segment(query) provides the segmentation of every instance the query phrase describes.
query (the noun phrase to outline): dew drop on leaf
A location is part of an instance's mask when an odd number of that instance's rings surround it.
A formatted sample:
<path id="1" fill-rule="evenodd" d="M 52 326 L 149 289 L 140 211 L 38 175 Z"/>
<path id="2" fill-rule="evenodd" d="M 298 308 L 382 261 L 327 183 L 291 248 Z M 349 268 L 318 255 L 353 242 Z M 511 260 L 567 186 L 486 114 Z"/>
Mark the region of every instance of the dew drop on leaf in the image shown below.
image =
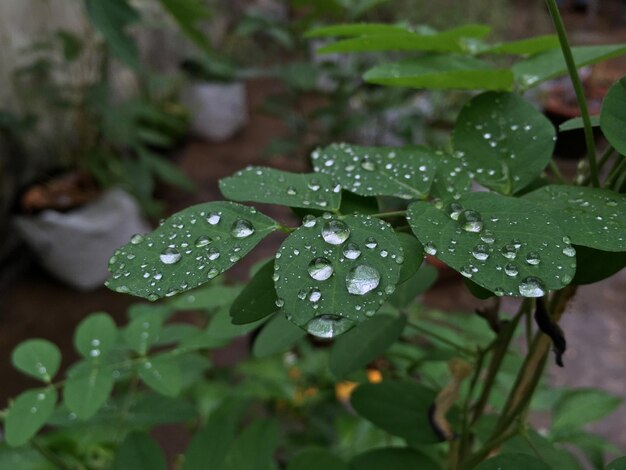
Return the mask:
<path id="1" fill-rule="evenodd" d="M 220 214 L 216 212 L 211 212 L 207 218 L 207 222 L 211 225 L 216 225 L 220 222 L 221 218 Z"/>
<path id="2" fill-rule="evenodd" d="M 311 292 L 309 296 L 309 301 L 314 303 L 318 302 L 321 298 L 321 292 L 319 289 L 315 288 L 311 291 Z"/>
<path id="3" fill-rule="evenodd" d="M 527 264 L 532 265 L 536 265 L 540 264 L 540 257 L 538 253 L 534 252 L 529 252 L 526 257 L 526 260 Z"/>
<path id="4" fill-rule="evenodd" d="M 380 284 L 380 273 L 373 267 L 365 265 L 358 265 L 350 270 L 346 278 L 346 286 L 349 293 L 356 295 L 363 295 L 375 289 Z"/>
<path id="5" fill-rule="evenodd" d="M 370 249 L 375 249 L 378 244 L 378 243 L 375 238 L 371 237 L 367 237 L 365 241 L 365 246 Z"/>
<path id="6" fill-rule="evenodd" d="M 162 251 L 159 257 L 161 262 L 168 265 L 177 263 L 181 258 L 181 254 L 175 248 L 169 247 Z"/>
<path id="7" fill-rule="evenodd" d="M 332 245 L 339 245 L 345 242 L 349 238 L 350 234 L 350 230 L 347 225 L 343 222 L 338 220 L 330 220 L 325 223 L 322 229 L 322 237 L 324 241 Z"/>
<path id="8" fill-rule="evenodd" d="M 200 248 L 208 245 L 212 242 L 211 241 L 210 237 L 206 236 L 201 236 L 197 238 L 195 242 L 195 246 Z"/>
<path id="9" fill-rule="evenodd" d="M 571 246 L 566 246 L 562 251 L 562 253 L 566 256 L 570 257 L 574 257 L 576 254 L 576 249 Z"/>
<path id="10" fill-rule="evenodd" d="M 513 277 L 517 276 L 518 272 L 518 268 L 513 264 L 507 264 L 504 268 L 505 274 L 511 277 Z"/>
<path id="11" fill-rule="evenodd" d="M 526 297 L 540 297 L 545 295 L 546 291 L 544 286 L 541 280 L 535 277 L 531 276 L 526 278 L 521 282 L 519 286 L 519 290 L 520 294 Z"/>
<path id="12" fill-rule="evenodd" d="M 515 259 L 517 255 L 517 251 L 514 245 L 512 244 L 508 244 L 504 246 L 503 246 L 501 250 L 502 255 L 506 258 L 511 260 Z"/>
<path id="13" fill-rule="evenodd" d="M 471 210 L 464 210 L 459 216 L 459 222 L 464 231 L 477 233 L 481 231 L 483 227 L 483 222 L 481 217 L 479 213 L 475 211 Z"/>
<path id="14" fill-rule="evenodd" d="M 358 258 L 361 254 L 361 251 L 358 246 L 354 243 L 348 243 L 345 247 L 343 251 L 344 256 L 349 259 L 353 260 Z"/>
<path id="15" fill-rule="evenodd" d="M 427 242 L 424 246 L 424 251 L 428 254 L 432 256 L 435 256 L 437 253 L 437 249 L 435 245 L 431 242 Z"/>
<path id="16" fill-rule="evenodd" d="M 134 245 L 137 245 L 143 242 L 144 238 L 143 235 L 139 234 L 134 234 L 130 239 L 130 243 Z"/>
<path id="17" fill-rule="evenodd" d="M 311 278 L 320 281 L 326 280 L 330 278 L 334 271 L 332 265 L 328 259 L 321 257 L 313 259 L 308 267 L 308 272 Z"/>
<path id="18" fill-rule="evenodd" d="M 303 218 L 302 225 L 305 227 L 310 228 L 315 226 L 316 224 L 316 218 L 312 215 L 308 214 Z"/>
<path id="19" fill-rule="evenodd" d="M 483 242 L 489 244 L 493 244 L 495 241 L 495 237 L 491 231 L 487 230 L 485 230 L 481 235 L 480 237 Z"/>
<path id="20" fill-rule="evenodd" d="M 453 202 L 448 207 L 448 216 L 454 220 L 457 220 L 464 209 L 463 208 L 460 204 Z"/>
<path id="21" fill-rule="evenodd" d="M 354 324 L 353 320 L 337 315 L 330 315 L 321 315 L 313 318 L 307 323 L 306 328 L 311 335 L 322 338 L 332 338 L 343 333 L 351 328 Z"/>
<path id="22" fill-rule="evenodd" d="M 243 219 L 238 219 L 231 225 L 231 233 L 233 237 L 243 239 L 241 238 L 246 238 L 252 235 L 255 231 L 254 227 L 250 221 Z"/>
<path id="23" fill-rule="evenodd" d="M 483 245 L 477 245 L 473 248 L 472 252 L 472 256 L 476 259 L 480 261 L 484 261 L 488 259 L 489 257 L 489 253 L 487 247 Z"/>

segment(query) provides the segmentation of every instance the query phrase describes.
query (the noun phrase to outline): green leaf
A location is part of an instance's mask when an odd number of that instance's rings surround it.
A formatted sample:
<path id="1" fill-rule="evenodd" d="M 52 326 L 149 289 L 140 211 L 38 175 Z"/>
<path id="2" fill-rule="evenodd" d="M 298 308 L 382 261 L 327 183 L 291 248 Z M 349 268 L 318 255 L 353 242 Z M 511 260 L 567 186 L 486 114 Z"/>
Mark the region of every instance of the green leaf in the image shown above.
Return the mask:
<path id="1" fill-rule="evenodd" d="M 606 466 L 606 470 L 625 470 L 626 468 L 626 455 L 615 460 L 614 460 Z"/>
<path id="2" fill-rule="evenodd" d="M 398 279 L 403 258 L 402 248 L 391 226 L 384 221 L 363 215 L 356 214 L 338 218 L 316 218 L 297 229 L 283 243 L 276 257 L 275 269 L 278 276 L 275 282 L 280 305 L 286 313 L 288 319 L 315 336 L 331 338 L 342 333 L 371 316 L 378 310 L 389 294 L 393 292 Z"/>
<path id="3" fill-rule="evenodd" d="M 435 392 L 415 382 L 384 381 L 376 384 L 361 384 L 352 394 L 351 403 L 356 412 L 362 417 L 391 434 L 402 437 L 411 445 L 420 444 L 433 444 L 441 441 L 434 432 L 429 420 L 429 409 L 433 404 L 436 396 Z"/>
<path id="4" fill-rule="evenodd" d="M 468 194 L 446 208 L 445 212 L 425 202 L 416 202 L 410 205 L 407 219 L 418 239 L 424 244 L 426 252 L 433 255 L 477 284 L 499 295 L 537 297 L 545 295 L 547 291 L 560 289 L 571 282 L 575 272 L 575 253 L 565 234 L 551 217 L 534 204 L 524 200 L 484 192 Z"/>
<path id="5" fill-rule="evenodd" d="M 421 34 L 409 31 L 399 31 L 370 34 L 343 40 L 334 43 L 317 49 L 316 53 L 320 54 L 333 53 L 358 52 L 387 51 L 393 50 L 406 51 L 464 52 L 464 47 L 461 39 L 468 37 L 481 38 L 491 31 L 490 27 L 483 25 L 465 25 L 460 27 L 432 34 Z"/>
<path id="6" fill-rule="evenodd" d="M 598 250 L 582 246 L 575 246 L 577 269 L 572 284 L 577 285 L 591 284 L 600 281 L 609 277 L 626 267 L 626 252 L 611 252 Z"/>
<path id="7" fill-rule="evenodd" d="M 502 453 L 483 462 L 476 467 L 476 470 L 527 470 L 531 469 L 536 470 L 551 470 L 551 467 L 541 460 L 531 455 L 520 453 Z"/>
<path id="8" fill-rule="evenodd" d="M 285 318 L 283 314 L 279 313 L 270 321 L 263 328 L 255 340 L 252 352 L 255 358 L 262 358 L 271 356 L 278 353 L 284 352 L 304 337 L 307 333 Z"/>
<path id="9" fill-rule="evenodd" d="M 205 3 L 199 0 L 158 0 L 161 4 L 170 14 L 179 26 L 181 30 L 189 39 L 206 52 L 212 52 L 212 48 L 208 38 L 199 27 L 198 23 L 211 17 L 211 13 L 207 8 Z"/>
<path id="10" fill-rule="evenodd" d="M 166 470 L 167 466 L 164 452 L 156 442 L 145 432 L 133 432 L 127 436 L 117 449 L 116 457 L 113 466 L 113 470 Z"/>
<path id="11" fill-rule="evenodd" d="M 123 335 L 126 342 L 134 351 L 143 356 L 149 351 L 150 347 L 157 343 L 162 327 L 164 319 L 162 316 L 151 312 L 145 312 L 132 320 L 123 332 Z"/>
<path id="12" fill-rule="evenodd" d="M 57 346 L 49 341 L 42 339 L 30 339 L 21 343 L 13 350 L 11 359 L 14 367 L 24 373 L 44 382 L 49 383 L 59 370 L 61 359 L 61 353 Z"/>
<path id="13" fill-rule="evenodd" d="M 405 308 L 408 305 L 419 295 L 425 292 L 436 282 L 438 275 L 438 270 L 429 264 L 423 264 L 417 272 L 408 280 L 398 286 L 395 291 L 389 299 L 389 302 L 395 307 L 399 309 Z"/>
<path id="14" fill-rule="evenodd" d="M 277 297 L 272 277 L 274 272 L 274 261 L 272 258 L 261 267 L 247 284 L 239 295 L 233 302 L 230 308 L 230 314 L 233 324 L 240 325 L 254 322 L 270 315 L 279 309 L 276 305 Z"/>
<path id="15" fill-rule="evenodd" d="M 406 324 L 406 319 L 405 315 L 395 316 L 381 314 L 359 325 L 341 337 L 334 343 L 330 353 L 329 363 L 331 371 L 335 377 L 342 378 L 363 368 L 372 361 L 382 355 L 400 336 Z"/>
<path id="16" fill-rule="evenodd" d="M 513 86 L 513 73 L 508 69 L 495 69 L 489 64 L 469 56 L 441 55 L 430 54 L 393 63 L 388 63 L 376 66 L 368 70 L 363 77 L 366 82 L 382 85 L 416 88 L 439 89 L 488 90 L 511 90 Z"/>
<path id="17" fill-rule="evenodd" d="M 241 292 L 241 286 L 227 286 L 216 284 L 222 279 L 217 279 L 212 283 L 208 283 L 201 287 L 177 296 L 168 301 L 168 305 L 175 310 L 200 310 L 209 312 L 223 307 L 230 306 Z"/>
<path id="18" fill-rule="evenodd" d="M 277 204 L 293 207 L 333 211 L 339 210 L 341 202 L 341 189 L 328 175 L 291 173 L 264 167 L 249 167 L 228 178 L 221 179 L 219 183 L 220 189 L 224 197 L 236 201 L 249 201 L 262 203 Z"/>
<path id="19" fill-rule="evenodd" d="M 423 247 L 419 241 L 412 235 L 406 233 L 398 232 L 396 234 L 401 245 L 404 258 L 403 264 L 402 262 L 398 283 L 400 285 L 415 275 L 424 260 L 424 254 Z"/>
<path id="20" fill-rule="evenodd" d="M 543 35 L 520 40 L 491 45 L 479 50 L 480 54 L 503 54 L 526 55 L 536 54 L 548 50 L 559 48 L 559 43 L 558 36 L 554 35 Z"/>
<path id="21" fill-rule="evenodd" d="M 334 178 L 347 190 L 362 196 L 393 196 L 405 199 L 412 199 L 423 198 L 427 195 L 432 182 L 436 166 L 436 158 L 433 151 L 425 147 L 415 146 L 403 148 L 385 147 L 364 147 L 342 143 L 336 144 L 314 151 L 311 157 L 315 171 L 330 175 Z"/>
<path id="22" fill-rule="evenodd" d="M 278 441 L 278 431 L 276 422 L 268 420 L 257 420 L 247 427 L 235 440 L 230 448 L 225 460 L 222 470 L 247 470 L 270 469 L 273 462 L 273 453 Z"/>
<path id="23" fill-rule="evenodd" d="M 389 447 L 370 450 L 354 457 L 350 462 L 350 468 L 354 470 L 380 470 L 403 469 L 437 470 L 441 469 L 441 465 L 435 462 L 429 457 L 421 453 L 414 449 L 402 447 Z"/>
<path id="24" fill-rule="evenodd" d="M 305 37 L 311 38 L 318 37 L 335 37 L 356 36 L 374 34 L 387 34 L 408 32 L 408 30 L 404 27 L 381 23 L 356 23 L 352 24 L 339 24 L 328 26 L 314 28 L 306 32 Z"/>
<path id="25" fill-rule="evenodd" d="M 17 448 L 11 448 L 6 445 L 0 445 L 0 468 L 26 470 L 58 470 L 57 466 L 49 461 L 34 448 L 31 446 L 24 446 Z"/>
<path id="26" fill-rule="evenodd" d="M 211 202 L 190 207 L 169 217 L 162 225 L 150 234 L 133 237 L 130 243 L 116 251 L 109 264 L 109 269 L 113 274 L 105 285 L 119 292 L 131 294 L 154 300 L 189 290 L 205 283 L 228 269 L 255 247 L 265 236 L 277 229 L 277 224 L 271 219 L 249 207 L 229 202 Z"/>
<path id="27" fill-rule="evenodd" d="M 472 177 L 468 169 L 468 163 L 461 152 L 454 152 L 451 154 L 446 154 L 442 152 L 437 152 L 438 156 L 437 167 L 431 190 L 431 197 L 446 200 L 454 200 L 471 189 Z"/>
<path id="28" fill-rule="evenodd" d="M 527 454 L 533 457 L 540 456 L 542 461 L 552 470 L 582 470 L 581 465 L 575 457 L 565 449 L 555 445 L 550 441 L 533 430 L 528 430 L 525 436 L 518 435 L 505 442 L 501 449 L 502 454 L 517 453 Z M 530 467 L 524 467 L 525 469 Z"/>
<path id="29" fill-rule="evenodd" d="M 236 337 L 242 336 L 251 332 L 268 320 L 267 316 L 251 323 L 240 325 L 232 323 L 232 319 L 229 312 L 229 309 L 225 308 L 216 313 L 213 317 L 206 331 L 206 335 L 209 339 L 226 341 L 227 342 Z"/>
<path id="30" fill-rule="evenodd" d="M 532 56 L 513 65 L 512 70 L 516 81 L 522 89 L 526 89 L 536 86 L 544 81 L 567 74 L 567 66 L 563 57 L 562 50 L 559 48 L 546 51 Z M 582 46 L 576 47 L 572 47 L 572 52 L 577 68 L 578 68 L 615 57 L 626 53 L 626 46 L 622 44 L 614 45 Z"/>
<path id="31" fill-rule="evenodd" d="M 603 134 L 609 142 L 621 155 L 626 156 L 626 78 L 622 78 L 611 87 L 603 100 L 600 118 L 600 124 Z"/>
<path id="32" fill-rule="evenodd" d="M 74 345 L 78 352 L 85 358 L 97 358 L 112 348 L 116 342 L 117 336 L 117 329 L 114 321 L 107 313 L 93 313 L 79 323 L 76 329 L 74 337 Z"/>
<path id="33" fill-rule="evenodd" d="M 576 117 L 566 121 L 559 125 L 559 132 L 563 132 L 580 129 L 584 128 L 584 123 L 582 117 Z M 600 126 L 600 116 L 596 115 L 597 116 L 590 116 L 591 123 L 592 127 Z"/>
<path id="34" fill-rule="evenodd" d="M 152 358 L 148 358 L 139 365 L 139 376 L 143 382 L 153 390 L 163 395 L 173 397 L 179 394 L 182 387 L 182 374 L 176 358 L 165 354 Z"/>
<path id="35" fill-rule="evenodd" d="M 487 92 L 473 98 L 465 105 L 456 121 L 452 137 L 452 143 L 455 150 L 462 153 L 471 171 L 475 173 L 476 180 L 484 186 L 506 194 L 514 193 L 531 183 L 549 163 L 554 148 L 555 130 L 550 121 L 523 98 L 514 93 L 503 93 Z"/>
<path id="36" fill-rule="evenodd" d="M 316 470 L 320 469 L 329 470 L 349 470 L 348 465 L 341 459 L 326 449 L 320 448 L 308 448 L 297 454 L 289 463 L 286 470 Z"/>
<path id="37" fill-rule="evenodd" d="M 89 419 L 99 410 L 109 397 L 114 386 L 114 382 L 111 370 L 84 362 L 76 364 L 64 385 L 63 392 L 63 397 L 65 405 L 81 420 Z"/>
<path id="38" fill-rule="evenodd" d="M 102 35 L 105 39 L 112 52 L 122 61 L 134 69 L 139 69 L 139 61 L 137 48 L 133 40 L 125 31 L 128 26 L 139 21 L 140 17 L 139 13 L 125 0 L 109 0 L 105 1 L 97 0 L 85 0 L 86 9 L 91 23 Z"/>
<path id="39" fill-rule="evenodd" d="M 217 470 L 221 469 L 229 448 L 235 437 L 236 426 L 244 407 L 245 402 L 237 398 L 230 397 L 225 399 L 211 414 L 205 426 L 195 433 L 185 453 L 182 470 L 204 470 L 208 468 Z"/>
<path id="40" fill-rule="evenodd" d="M 571 240 L 571 243 L 605 251 L 626 251 L 626 196 L 609 190 L 596 188 L 561 185 L 548 185 L 540 188 L 524 196 L 524 199 L 531 201 L 550 214 L 551 218 L 556 221 Z"/>
<path id="41" fill-rule="evenodd" d="M 579 389 L 567 391 L 556 404 L 553 411 L 553 419 L 552 428 L 555 430 L 566 430 L 579 427 L 607 416 L 621 404 L 622 399 L 616 396 L 599 389 Z"/>
<path id="42" fill-rule="evenodd" d="M 57 393 L 54 388 L 49 387 L 44 389 L 35 389 L 24 392 L 17 397 L 10 405 L 5 420 L 5 433 L 4 437 L 8 445 L 14 447 L 22 445 L 32 438 L 45 424 L 53 412 L 57 401 Z"/>

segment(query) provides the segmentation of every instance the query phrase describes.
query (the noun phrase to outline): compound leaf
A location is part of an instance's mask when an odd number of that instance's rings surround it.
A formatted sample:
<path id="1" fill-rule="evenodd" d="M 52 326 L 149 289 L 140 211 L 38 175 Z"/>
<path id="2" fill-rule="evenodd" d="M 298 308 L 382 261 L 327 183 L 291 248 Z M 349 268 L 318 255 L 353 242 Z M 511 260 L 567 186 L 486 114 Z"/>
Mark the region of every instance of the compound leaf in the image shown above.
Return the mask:
<path id="1" fill-rule="evenodd" d="M 278 314 L 265 325 L 255 340 L 252 352 L 255 357 L 262 358 L 286 351 L 294 344 L 301 339 L 306 336 L 306 332 L 285 318 L 284 314 Z"/>
<path id="2" fill-rule="evenodd" d="M 26 374 L 49 384 L 58 371 L 61 361 L 61 354 L 59 348 L 54 344 L 49 341 L 42 339 L 29 339 L 19 344 L 12 352 L 12 363 L 17 369 Z"/>
<path id="3" fill-rule="evenodd" d="M 96 358 L 109 350 L 114 346 L 117 336 L 117 329 L 114 321 L 107 313 L 93 313 L 80 322 L 75 332 L 74 339 L 74 344 L 78 352 L 85 358 Z"/>
<path id="4" fill-rule="evenodd" d="M 139 376 L 143 382 L 156 392 L 166 396 L 174 397 L 179 393 L 182 387 L 182 373 L 176 358 L 170 356 L 162 355 L 152 358 L 148 358 L 139 365 Z"/>
<path id="5" fill-rule="evenodd" d="M 236 299 L 232 303 L 230 309 L 230 315 L 232 318 L 232 323 L 236 325 L 241 325 L 254 322 L 270 315 L 278 309 L 276 305 L 277 297 L 274 285 L 273 277 L 274 271 L 274 260 L 272 259 L 264 264 L 254 275 Z"/>
<path id="6" fill-rule="evenodd" d="M 109 397 L 114 385 L 114 380 L 111 371 L 95 365 L 83 362 L 74 367 L 64 385 L 63 392 L 63 396 L 64 402 L 70 411 L 74 412 L 79 419 L 87 419 L 93 416 L 101 407 Z"/>
<path id="7" fill-rule="evenodd" d="M 50 387 L 43 389 L 37 389 L 26 391 L 21 394 L 10 404 L 5 421 L 5 437 L 7 444 L 13 447 L 23 445 L 42 428 L 52 414 L 54 410 L 57 399 L 57 393 L 54 388 Z"/>

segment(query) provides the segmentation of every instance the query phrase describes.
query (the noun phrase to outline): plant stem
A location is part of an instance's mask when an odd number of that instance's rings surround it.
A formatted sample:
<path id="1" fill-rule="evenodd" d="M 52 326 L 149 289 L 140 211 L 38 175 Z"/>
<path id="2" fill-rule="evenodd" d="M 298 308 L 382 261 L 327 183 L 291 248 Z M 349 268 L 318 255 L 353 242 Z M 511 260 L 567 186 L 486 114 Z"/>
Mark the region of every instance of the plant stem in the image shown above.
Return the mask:
<path id="1" fill-rule="evenodd" d="M 407 212 L 406 210 L 400 210 L 398 211 L 394 211 L 371 214 L 369 215 L 372 217 L 383 218 L 388 217 L 405 216 Z"/>
<path id="2" fill-rule="evenodd" d="M 39 444 L 36 439 L 31 439 L 30 443 L 33 448 L 56 468 L 64 470 L 70 470 L 73 468 L 55 454 L 47 448 Z"/>
<path id="3" fill-rule="evenodd" d="M 609 174 L 606 179 L 603 187 L 611 189 L 615 182 L 619 177 L 626 169 L 626 157 L 621 157 L 615 163 Z"/>
<path id="4" fill-rule="evenodd" d="M 600 187 L 598 175 L 598 170 L 596 160 L 593 130 L 582 84 L 577 70 L 576 65 L 569 43 L 564 25 L 557 5 L 556 0 L 546 0 L 547 5 L 557 33 L 562 51 L 568 70 L 574 89 L 584 125 L 584 132 L 589 162 L 591 182 L 594 187 Z"/>
<path id="5" fill-rule="evenodd" d="M 451 347 L 455 349 L 460 352 L 472 357 L 476 354 L 475 351 L 469 349 L 431 331 L 426 328 L 422 327 L 411 322 L 408 322 L 407 325 L 428 337 L 438 341 Z"/>
<path id="6" fill-rule="evenodd" d="M 552 172 L 559 182 L 566 185 L 566 181 L 558 166 L 555 161 L 552 158 L 549 163 L 550 168 Z"/>

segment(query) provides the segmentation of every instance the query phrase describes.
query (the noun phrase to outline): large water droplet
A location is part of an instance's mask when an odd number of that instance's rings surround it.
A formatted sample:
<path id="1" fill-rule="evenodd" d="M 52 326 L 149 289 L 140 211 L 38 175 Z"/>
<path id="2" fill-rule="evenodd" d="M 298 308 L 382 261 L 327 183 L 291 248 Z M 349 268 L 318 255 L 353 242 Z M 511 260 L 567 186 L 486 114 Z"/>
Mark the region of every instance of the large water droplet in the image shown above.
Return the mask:
<path id="1" fill-rule="evenodd" d="M 570 246 L 565 246 L 567 247 L 563 248 L 562 253 L 566 256 L 570 257 L 574 257 L 576 255 L 576 251 L 574 247 Z"/>
<path id="2" fill-rule="evenodd" d="M 315 226 L 316 224 L 316 220 L 315 216 L 308 214 L 309 215 L 305 215 L 302 221 L 302 225 L 305 227 L 310 228 Z"/>
<path id="3" fill-rule="evenodd" d="M 484 261 L 488 259 L 489 257 L 489 253 L 487 247 L 484 245 L 476 245 L 472 251 L 472 254 L 474 258 L 480 261 Z"/>
<path id="4" fill-rule="evenodd" d="M 207 236 L 201 236 L 196 239 L 195 244 L 196 247 L 203 247 L 209 245 L 211 242 L 211 238 Z"/>
<path id="5" fill-rule="evenodd" d="M 515 259 L 517 255 L 517 251 L 514 245 L 512 244 L 508 244 L 504 246 L 503 246 L 501 250 L 502 255 L 506 258 L 511 260 Z"/>
<path id="6" fill-rule="evenodd" d="M 435 245 L 431 242 L 427 242 L 424 246 L 424 251 L 428 254 L 432 256 L 435 256 L 437 253 L 437 249 Z"/>
<path id="7" fill-rule="evenodd" d="M 365 241 L 365 246 L 370 249 L 372 249 L 376 248 L 378 244 L 375 238 L 371 237 L 367 237 Z"/>
<path id="8" fill-rule="evenodd" d="M 522 296 L 527 297 L 541 297 L 545 295 L 546 291 L 544 286 L 541 280 L 535 277 L 530 276 L 526 278 L 520 283 L 519 287 L 519 291 Z"/>
<path id="9" fill-rule="evenodd" d="M 220 222 L 221 218 L 220 214 L 216 212 L 212 212 L 208 215 L 207 220 L 207 222 L 211 225 L 216 225 Z"/>
<path id="10" fill-rule="evenodd" d="M 337 315 L 321 315 L 314 318 L 307 323 L 306 328 L 309 333 L 317 337 L 324 338 L 332 338 L 345 332 L 351 328 L 354 324 L 353 320 Z"/>
<path id="11" fill-rule="evenodd" d="M 161 261 L 165 264 L 173 264 L 178 262 L 181 258 L 181 254 L 175 248 L 169 247 L 162 251 L 159 257 Z"/>
<path id="12" fill-rule="evenodd" d="M 319 289 L 315 288 L 311 291 L 311 292 L 309 296 L 309 301 L 313 303 L 314 303 L 318 302 L 321 298 L 321 292 Z"/>
<path id="13" fill-rule="evenodd" d="M 328 243 L 332 245 L 339 245 L 345 242 L 349 238 L 350 234 L 350 230 L 347 225 L 343 222 L 338 220 L 333 219 L 325 223 L 322 229 L 322 238 Z"/>
<path id="14" fill-rule="evenodd" d="M 526 262 L 530 265 L 536 265 L 540 264 L 540 257 L 538 253 L 534 252 L 529 252 L 526 257 Z"/>
<path id="15" fill-rule="evenodd" d="M 480 237 L 483 242 L 489 244 L 493 244 L 495 241 L 495 237 L 491 231 L 487 230 L 485 230 L 481 235 Z"/>
<path id="16" fill-rule="evenodd" d="M 231 229 L 231 233 L 233 237 L 238 238 L 246 238 L 252 235 L 255 231 L 255 229 L 250 221 L 243 219 L 239 219 L 232 223 Z"/>
<path id="17" fill-rule="evenodd" d="M 343 252 L 344 256 L 349 259 L 353 260 L 358 258 L 361 254 L 361 252 L 358 246 L 354 243 L 348 243 L 344 249 Z"/>
<path id="18" fill-rule="evenodd" d="M 220 252 L 215 248 L 210 248 L 208 254 L 208 258 L 213 261 L 220 257 Z"/>
<path id="19" fill-rule="evenodd" d="M 289 186 L 287 190 L 287 194 L 290 195 L 295 195 L 297 194 L 296 190 L 293 186 Z"/>
<path id="20" fill-rule="evenodd" d="M 468 232 L 472 232 L 477 233 L 481 231 L 483 227 L 483 222 L 481 217 L 479 213 L 475 211 L 471 210 L 464 210 L 460 215 L 458 219 L 463 229 Z"/>
<path id="21" fill-rule="evenodd" d="M 380 284 L 380 273 L 373 267 L 365 265 L 359 265 L 352 269 L 348 274 L 346 278 L 346 284 L 349 294 L 363 295 L 375 289 Z"/>
<path id="22" fill-rule="evenodd" d="M 320 281 L 327 280 L 333 273 L 333 268 L 329 260 L 325 258 L 319 257 L 312 260 L 308 267 L 308 272 L 311 278 Z"/>
<path id="23" fill-rule="evenodd" d="M 134 234 L 130 239 L 130 243 L 136 245 L 142 243 L 144 239 L 144 236 L 140 234 Z"/>
<path id="24" fill-rule="evenodd" d="M 368 160 L 364 160 L 361 164 L 361 166 L 364 170 L 368 171 L 372 171 L 376 170 L 376 166 L 374 162 Z"/>
<path id="25" fill-rule="evenodd" d="M 464 209 L 463 208 L 460 204 L 453 202 L 448 207 L 448 216 L 454 220 L 457 220 Z"/>
<path id="26" fill-rule="evenodd" d="M 516 266 L 513 264 L 507 264 L 504 268 L 505 274 L 511 277 L 513 277 L 517 276 L 518 272 L 519 272 L 517 266 Z"/>

